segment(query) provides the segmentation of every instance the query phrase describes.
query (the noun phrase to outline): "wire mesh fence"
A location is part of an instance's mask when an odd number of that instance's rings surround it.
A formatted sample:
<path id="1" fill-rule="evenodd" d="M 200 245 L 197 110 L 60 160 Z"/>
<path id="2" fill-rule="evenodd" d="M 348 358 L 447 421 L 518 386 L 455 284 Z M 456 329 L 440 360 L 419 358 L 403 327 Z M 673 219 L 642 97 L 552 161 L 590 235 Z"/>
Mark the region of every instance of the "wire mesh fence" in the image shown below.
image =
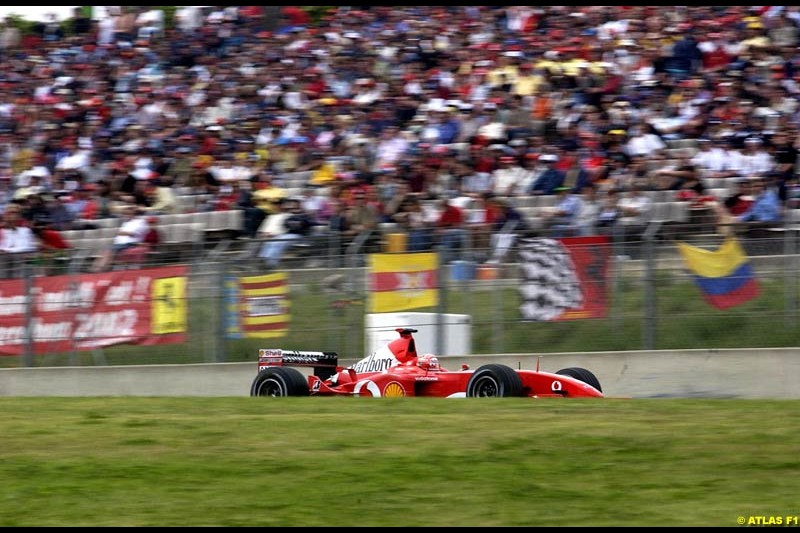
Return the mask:
<path id="1" fill-rule="evenodd" d="M 419 351 L 444 354 L 455 349 L 478 354 L 683 349 L 717 349 L 733 347 L 785 347 L 798 345 L 798 264 L 796 231 L 740 240 L 758 290 L 755 296 L 723 310 L 710 305 L 677 249 L 676 240 L 657 235 L 645 240 L 623 240 L 610 236 L 602 240 L 518 238 L 500 261 L 492 261 L 492 249 L 461 246 L 418 253 L 388 253 L 387 239 L 343 241 L 330 235 L 316 235 L 287 251 L 278 267 L 268 268 L 258 254 L 263 241 L 221 239 L 212 246 L 191 245 L 133 259 L 106 272 L 90 273 L 85 255 L 18 257 L 5 261 L 5 275 L 0 284 L 0 364 L 6 367 L 208 363 L 255 360 L 259 347 L 335 351 L 345 358 L 360 358 L 378 341 L 376 317 L 384 330 L 408 326 L 433 329 L 435 333 Z M 411 300 L 390 311 L 376 311 L 375 299 L 383 282 L 402 299 Z M 567 247 L 567 262 L 555 256 L 543 264 L 541 243 Z M 718 234 L 693 239 L 693 246 L 714 251 L 724 242 Z M 400 266 L 381 272 L 375 270 L 375 255 L 394 257 Z M 415 258 L 433 255 L 433 262 L 421 269 L 408 271 L 403 265 Z M 431 298 L 416 299 L 420 293 L 433 294 Z"/>

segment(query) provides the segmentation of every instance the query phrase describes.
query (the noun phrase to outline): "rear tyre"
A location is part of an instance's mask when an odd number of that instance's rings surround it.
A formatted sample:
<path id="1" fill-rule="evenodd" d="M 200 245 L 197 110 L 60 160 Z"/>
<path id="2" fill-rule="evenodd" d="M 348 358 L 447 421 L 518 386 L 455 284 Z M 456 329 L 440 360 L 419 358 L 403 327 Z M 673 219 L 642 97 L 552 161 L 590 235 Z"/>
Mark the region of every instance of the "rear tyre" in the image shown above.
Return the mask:
<path id="1" fill-rule="evenodd" d="M 602 389 L 599 381 L 595 375 L 590 371 L 586 369 L 578 367 L 570 367 L 557 371 L 556 374 L 569 376 L 579 380 L 593 387 L 602 393 Z"/>
<path id="2" fill-rule="evenodd" d="M 505 365 L 493 364 L 489 364 L 479 367 L 472 375 L 467 384 L 466 397 L 518 397 L 522 395 L 522 384 L 521 379 L 515 370 Z"/>
<path id="3" fill-rule="evenodd" d="M 309 391 L 307 378 L 300 372 L 294 368 L 280 367 L 268 367 L 260 372 L 253 381 L 250 391 L 250 396 L 270 396 L 274 397 L 295 396 L 309 396 Z"/>

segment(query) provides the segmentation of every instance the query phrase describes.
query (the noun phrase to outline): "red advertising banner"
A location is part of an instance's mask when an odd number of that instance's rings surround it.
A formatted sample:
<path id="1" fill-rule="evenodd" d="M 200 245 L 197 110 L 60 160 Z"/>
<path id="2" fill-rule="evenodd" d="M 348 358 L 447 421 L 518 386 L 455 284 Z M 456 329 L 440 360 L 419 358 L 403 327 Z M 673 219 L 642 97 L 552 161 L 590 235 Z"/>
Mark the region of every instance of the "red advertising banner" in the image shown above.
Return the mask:
<path id="1" fill-rule="evenodd" d="M 25 294 L 26 280 L 0 280 L 0 355 L 22 355 L 27 345 L 32 342 L 33 354 L 40 355 L 50 353 L 87 350 L 120 344 L 150 345 L 185 342 L 187 326 L 186 266 L 167 267 L 99 273 L 32 278 L 30 299 Z"/>
<path id="2" fill-rule="evenodd" d="M 607 313 L 608 297 L 609 262 L 611 247 L 610 239 L 606 236 L 588 236 L 556 239 L 539 238 L 521 239 L 519 248 L 520 265 L 523 275 L 520 291 L 522 301 L 520 308 L 523 319 L 544 321 L 595 318 L 605 317 Z"/>

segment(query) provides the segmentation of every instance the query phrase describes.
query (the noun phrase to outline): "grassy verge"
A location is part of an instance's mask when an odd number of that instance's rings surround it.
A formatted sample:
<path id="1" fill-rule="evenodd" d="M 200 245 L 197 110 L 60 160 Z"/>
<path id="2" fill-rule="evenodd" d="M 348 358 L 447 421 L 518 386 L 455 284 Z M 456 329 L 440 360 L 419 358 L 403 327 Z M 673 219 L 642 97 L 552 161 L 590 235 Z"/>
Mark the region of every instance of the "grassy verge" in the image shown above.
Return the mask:
<path id="1" fill-rule="evenodd" d="M 729 526 L 736 525 L 737 517 L 798 515 L 796 482 L 800 473 L 797 444 L 800 415 L 796 401 L 708 400 L 452 400 L 423 398 L 373 401 L 344 398 L 40 398 L 0 398 L 3 457 L 0 467 L 0 526 Z"/>

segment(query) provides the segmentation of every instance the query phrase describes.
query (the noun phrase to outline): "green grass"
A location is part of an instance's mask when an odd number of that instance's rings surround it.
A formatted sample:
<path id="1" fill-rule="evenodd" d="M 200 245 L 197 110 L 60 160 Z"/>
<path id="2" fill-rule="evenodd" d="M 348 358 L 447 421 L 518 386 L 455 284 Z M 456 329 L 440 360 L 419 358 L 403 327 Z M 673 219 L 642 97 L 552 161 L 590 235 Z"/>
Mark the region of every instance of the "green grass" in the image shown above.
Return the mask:
<path id="1" fill-rule="evenodd" d="M 499 399 L 495 400 L 304 398 L 0 398 L 0 433 L 4 436 L 0 471 L 0 526 L 639 526 L 733 526 L 740 515 L 796 515 L 800 458 L 797 453 L 800 419 L 797 401 L 713 400 L 565 400 Z"/>

